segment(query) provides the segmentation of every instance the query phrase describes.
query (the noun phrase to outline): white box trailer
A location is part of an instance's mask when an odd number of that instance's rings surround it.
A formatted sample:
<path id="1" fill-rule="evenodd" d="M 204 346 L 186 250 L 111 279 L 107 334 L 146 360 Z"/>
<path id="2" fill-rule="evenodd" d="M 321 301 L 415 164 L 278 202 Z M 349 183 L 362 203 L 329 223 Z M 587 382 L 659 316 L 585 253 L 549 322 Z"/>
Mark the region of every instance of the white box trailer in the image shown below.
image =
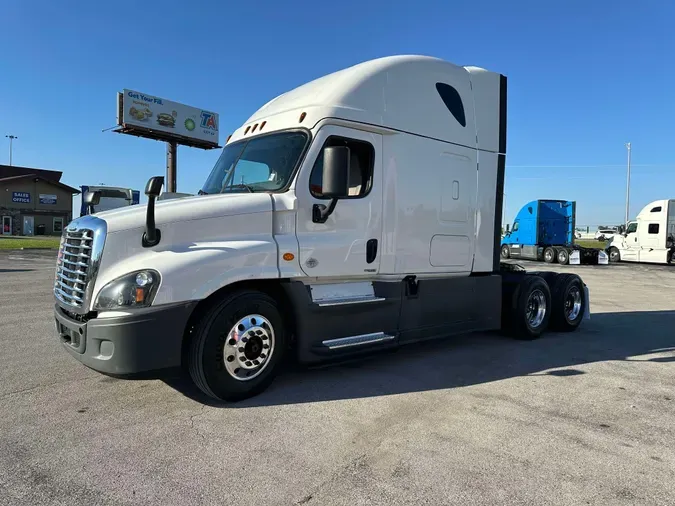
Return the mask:
<path id="1" fill-rule="evenodd" d="M 395 56 L 366 62 L 305 84 L 268 102 L 232 134 L 198 196 L 155 202 L 164 180 L 152 177 L 146 188 L 149 203 L 78 219 L 64 231 L 54 288 L 56 325 L 63 347 L 81 362 L 106 374 L 124 375 L 182 365 L 199 388 L 209 396 L 229 401 L 260 393 L 274 379 L 284 354 L 292 349 L 302 363 L 316 363 L 462 332 L 505 328 L 523 340 L 536 338 L 546 329 L 575 330 L 588 311 L 588 289 L 574 274 L 532 273 L 500 263 L 500 233 L 506 145 L 506 76 L 473 67 L 460 67 L 433 57 Z"/>
<path id="2" fill-rule="evenodd" d="M 663 199 L 651 202 L 642 209 L 635 220 L 628 223 L 624 234 L 615 234 L 605 247 L 611 262 L 636 262 L 670 264 L 675 260 L 675 199 Z"/>

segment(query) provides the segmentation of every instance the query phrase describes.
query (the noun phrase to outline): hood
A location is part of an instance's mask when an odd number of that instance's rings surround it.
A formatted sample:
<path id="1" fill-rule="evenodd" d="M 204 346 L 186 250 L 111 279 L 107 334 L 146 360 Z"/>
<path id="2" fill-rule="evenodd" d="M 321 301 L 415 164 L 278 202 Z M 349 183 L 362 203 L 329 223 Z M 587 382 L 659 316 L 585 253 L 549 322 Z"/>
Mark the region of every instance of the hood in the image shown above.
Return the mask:
<path id="1" fill-rule="evenodd" d="M 157 201 L 155 207 L 155 220 L 158 228 L 165 224 L 254 213 L 269 212 L 273 210 L 271 194 L 263 193 L 238 193 L 234 194 L 205 195 L 182 198 L 173 200 Z M 95 216 L 106 221 L 108 233 L 144 227 L 146 218 L 147 204 L 140 204 L 102 212 L 94 214 Z"/>

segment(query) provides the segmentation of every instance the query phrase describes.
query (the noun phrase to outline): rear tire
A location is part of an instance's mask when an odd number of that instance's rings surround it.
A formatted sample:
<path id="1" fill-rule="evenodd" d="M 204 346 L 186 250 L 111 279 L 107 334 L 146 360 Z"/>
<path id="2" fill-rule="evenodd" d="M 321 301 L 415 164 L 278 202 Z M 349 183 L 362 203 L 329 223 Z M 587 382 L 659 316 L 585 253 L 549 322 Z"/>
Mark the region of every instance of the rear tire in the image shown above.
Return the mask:
<path id="1" fill-rule="evenodd" d="M 610 247 L 608 251 L 609 257 L 609 261 L 613 263 L 617 263 L 621 261 L 620 251 L 615 247 Z"/>
<path id="2" fill-rule="evenodd" d="M 557 257 L 557 253 L 555 249 L 551 247 L 547 247 L 544 251 L 543 255 L 544 257 L 544 261 L 547 263 L 553 263 L 556 261 Z"/>
<path id="3" fill-rule="evenodd" d="M 505 244 L 506 245 L 502 245 L 500 253 L 501 257 L 501 258 L 506 259 L 510 258 L 510 250 L 509 246 Z"/>
<path id="4" fill-rule="evenodd" d="M 559 264 L 563 265 L 567 265 L 569 262 L 569 254 L 567 250 L 565 249 L 560 249 L 558 252 L 557 259 Z"/>
<path id="5" fill-rule="evenodd" d="M 188 357 L 189 373 L 196 386 L 205 394 L 216 399 L 227 401 L 236 401 L 257 395 L 268 387 L 276 375 L 281 364 L 287 340 L 284 324 L 276 301 L 264 293 L 253 291 L 241 291 L 228 294 L 205 310 L 195 325 L 192 340 L 189 344 Z"/>
<path id="6" fill-rule="evenodd" d="M 551 292 L 552 300 L 550 325 L 553 330 L 564 332 L 570 332 L 576 330 L 585 316 L 586 303 L 584 285 L 578 275 L 565 273 L 556 277 L 551 286 Z"/>
<path id="7" fill-rule="evenodd" d="M 547 329 L 550 317 L 551 297 L 549 286 L 542 277 L 531 275 L 525 275 L 519 282 L 510 298 L 510 304 L 503 309 L 509 313 L 504 320 L 508 323 L 508 331 L 514 338 L 524 340 L 531 340 L 539 338 L 543 332 Z"/>

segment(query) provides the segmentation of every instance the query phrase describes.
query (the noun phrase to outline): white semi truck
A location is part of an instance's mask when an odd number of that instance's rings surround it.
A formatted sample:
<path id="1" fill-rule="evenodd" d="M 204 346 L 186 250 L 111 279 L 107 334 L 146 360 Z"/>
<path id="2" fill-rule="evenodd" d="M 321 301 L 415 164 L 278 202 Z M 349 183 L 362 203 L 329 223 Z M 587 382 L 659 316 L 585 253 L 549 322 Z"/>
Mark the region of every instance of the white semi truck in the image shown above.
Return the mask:
<path id="1" fill-rule="evenodd" d="M 534 339 L 547 329 L 574 331 L 589 312 L 587 288 L 576 274 L 528 273 L 519 267 L 500 263 L 500 233 L 506 145 L 506 76 L 473 67 L 462 67 L 428 56 L 394 56 L 366 62 L 305 84 L 268 102 L 232 134 L 198 196 L 156 202 L 164 178 L 151 178 L 146 188 L 148 203 L 75 219 L 63 233 L 54 288 L 56 328 L 65 349 L 85 365 L 104 373 L 121 376 L 173 367 L 183 367 L 203 393 L 222 400 L 237 400 L 262 392 L 276 376 L 285 353 L 293 352 L 302 363 L 317 363 L 463 332 L 506 329 L 520 339 Z"/>
<path id="2" fill-rule="evenodd" d="M 675 261 L 675 199 L 667 200 L 652 201 L 642 209 L 635 220 L 627 223 L 626 229 L 623 234 L 615 234 L 607 244 L 606 249 L 610 262 L 620 262 L 618 261 L 670 264 Z"/>

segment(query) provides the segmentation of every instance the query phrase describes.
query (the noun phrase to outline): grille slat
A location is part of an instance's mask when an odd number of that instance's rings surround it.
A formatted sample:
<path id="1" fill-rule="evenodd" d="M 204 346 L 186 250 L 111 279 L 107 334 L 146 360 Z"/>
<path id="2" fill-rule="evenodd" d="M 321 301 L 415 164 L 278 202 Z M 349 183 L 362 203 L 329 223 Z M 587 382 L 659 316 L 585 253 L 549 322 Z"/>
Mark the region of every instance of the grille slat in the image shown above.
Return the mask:
<path id="1" fill-rule="evenodd" d="M 62 287 L 73 292 L 77 292 L 82 294 L 86 293 L 84 289 L 69 285 L 57 279 L 56 283 Z"/>
<path id="2" fill-rule="evenodd" d="M 94 242 L 94 232 L 88 229 L 78 230 L 70 230 L 66 229 L 59 252 L 54 288 L 54 292 L 58 299 L 70 306 L 79 308 L 83 306 L 88 284 L 91 280 L 89 275 L 91 258 Z"/>
<path id="3" fill-rule="evenodd" d="M 61 289 L 57 287 L 55 287 L 55 292 L 56 292 L 60 295 L 62 300 L 67 303 L 73 305 L 73 301 L 79 303 L 76 305 L 81 305 L 83 301 L 81 298 L 67 293 Z"/>

